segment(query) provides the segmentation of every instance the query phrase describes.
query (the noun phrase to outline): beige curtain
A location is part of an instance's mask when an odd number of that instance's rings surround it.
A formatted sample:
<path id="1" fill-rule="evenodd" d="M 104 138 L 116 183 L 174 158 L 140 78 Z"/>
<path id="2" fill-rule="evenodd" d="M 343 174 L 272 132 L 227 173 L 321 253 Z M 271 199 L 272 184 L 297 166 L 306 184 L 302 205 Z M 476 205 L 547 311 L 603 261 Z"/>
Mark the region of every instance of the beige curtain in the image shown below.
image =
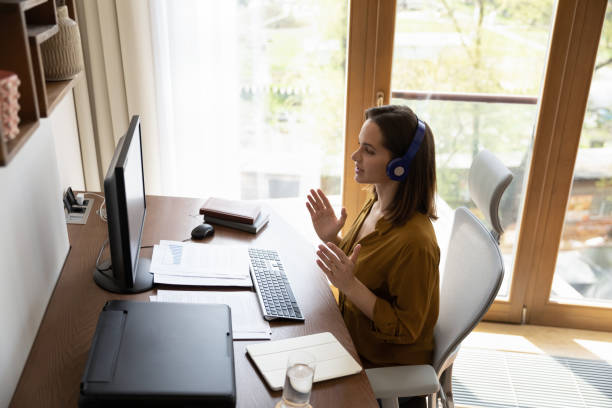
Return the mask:
<path id="1" fill-rule="evenodd" d="M 159 138 L 155 104 L 155 87 L 153 71 L 153 56 L 151 38 L 149 4 L 147 0 L 77 0 L 78 17 L 82 37 L 87 79 L 87 88 L 75 93 L 83 162 L 87 190 L 101 190 L 102 181 L 113 154 L 116 143 L 127 129 L 131 116 L 137 114 L 141 117 L 143 160 L 145 179 L 145 188 L 148 194 L 156 194 L 160 192 Z M 88 102 L 91 107 L 91 114 L 88 119 L 88 109 L 83 108 Z"/>

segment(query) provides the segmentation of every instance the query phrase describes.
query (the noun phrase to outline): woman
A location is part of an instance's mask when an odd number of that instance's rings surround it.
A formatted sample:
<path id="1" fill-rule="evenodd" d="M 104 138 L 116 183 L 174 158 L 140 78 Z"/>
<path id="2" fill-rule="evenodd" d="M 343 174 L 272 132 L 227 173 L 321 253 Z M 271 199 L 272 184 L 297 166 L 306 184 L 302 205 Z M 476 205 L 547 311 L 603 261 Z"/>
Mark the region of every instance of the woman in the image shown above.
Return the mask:
<path id="1" fill-rule="evenodd" d="M 317 234 L 325 244 L 319 245 L 317 264 L 339 291 L 339 307 L 357 350 L 365 367 L 414 364 L 431 364 L 434 344 L 433 331 L 438 316 L 439 298 L 439 249 L 431 221 L 437 219 L 434 200 L 436 185 L 434 140 L 431 130 L 407 107 L 391 105 L 369 109 L 359 135 L 359 148 L 350 156 L 355 163 L 355 180 L 359 183 L 372 185 L 372 193 L 346 235 L 340 239 L 338 235 L 348 216 L 344 207 L 338 219 L 322 190 L 311 191 L 306 204 Z"/>

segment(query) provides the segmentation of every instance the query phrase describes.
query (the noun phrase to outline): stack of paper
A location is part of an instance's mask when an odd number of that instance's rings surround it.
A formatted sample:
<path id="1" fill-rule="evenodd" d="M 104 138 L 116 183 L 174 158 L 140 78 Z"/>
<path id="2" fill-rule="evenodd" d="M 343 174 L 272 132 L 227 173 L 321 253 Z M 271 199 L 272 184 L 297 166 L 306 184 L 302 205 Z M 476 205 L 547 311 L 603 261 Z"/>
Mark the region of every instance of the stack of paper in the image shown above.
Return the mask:
<path id="1" fill-rule="evenodd" d="M 247 247 L 241 246 L 230 246 L 171 241 L 160 241 L 159 245 L 154 246 L 150 272 L 154 273 L 154 282 L 162 284 L 212 286 L 228 286 L 251 287 L 252 283 L 249 272 L 249 261 Z"/>
<path id="2" fill-rule="evenodd" d="M 174 291 L 158 290 L 156 296 L 150 296 L 150 300 L 154 302 L 197 303 L 208 303 L 227 304 L 231 309 L 233 340 L 256 339 L 270 339 L 271 335 L 271 331 L 269 323 L 264 319 L 255 293 L 251 291 L 218 292 L 202 291 Z"/>

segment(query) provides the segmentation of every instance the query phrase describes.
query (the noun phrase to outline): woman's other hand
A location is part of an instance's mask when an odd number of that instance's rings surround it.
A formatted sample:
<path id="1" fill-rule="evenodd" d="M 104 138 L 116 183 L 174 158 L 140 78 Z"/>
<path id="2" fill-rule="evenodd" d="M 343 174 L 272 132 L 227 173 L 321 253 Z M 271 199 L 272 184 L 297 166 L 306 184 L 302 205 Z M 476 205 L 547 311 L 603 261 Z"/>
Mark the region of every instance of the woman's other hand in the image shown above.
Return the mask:
<path id="1" fill-rule="evenodd" d="M 330 241 L 336 243 L 339 241 L 338 234 L 345 223 L 347 216 L 345 208 L 342 208 L 340 218 L 337 218 L 331 205 L 325 194 L 319 189 L 315 190 L 311 189 L 307 199 L 306 206 L 310 214 L 314 228 L 319 238 L 324 242 Z"/>
<path id="2" fill-rule="evenodd" d="M 354 271 L 361 245 L 357 244 L 354 248 L 352 254 L 348 256 L 337 246 L 331 242 L 327 242 L 327 245 L 320 244 L 316 253 L 319 258 L 315 262 L 326 275 L 333 285 L 341 291 L 346 293 L 351 292 L 354 288 L 357 281 L 354 275 Z"/>

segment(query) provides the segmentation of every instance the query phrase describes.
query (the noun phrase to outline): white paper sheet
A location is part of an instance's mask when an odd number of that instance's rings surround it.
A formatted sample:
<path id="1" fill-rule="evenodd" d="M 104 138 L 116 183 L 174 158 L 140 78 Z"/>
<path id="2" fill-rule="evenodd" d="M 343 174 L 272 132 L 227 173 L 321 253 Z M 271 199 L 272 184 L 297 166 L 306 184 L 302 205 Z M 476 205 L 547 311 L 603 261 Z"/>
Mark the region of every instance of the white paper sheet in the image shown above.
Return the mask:
<path id="1" fill-rule="evenodd" d="M 243 246 L 227 246 L 162 240 L 159 245 L 154 246 L 150 271 L 156 274 L 192 277 L 200 277 L 243 280 L 249 277 L 249 261 L 247 247 Z"/>
<path id="2" fill-rule="evenodd" d="M 154 283 L 159 284 L 195 286 L 218 286 L 241 287 L 252 287 L 253 285 L 250 275 L 241 279 L 233 278 L 220 278 L 208 277 L 190 276 L 170 275 L 154 273 Z"/>
<path id="3" fill-rule="evenodd" d="M 269 323 L 264 319 L 255 293 L 251 291 L 221 292 L 205 291 L 182 291 L 158 290 L 156 296 L 151 296 L 149 300 L 160 302 L 191 303 L 210 303 L 225 304 L 229 305 L 231 309 L 233 336 L 234 340 L 255 339 L 271 339 L 271 331 Z"/>

